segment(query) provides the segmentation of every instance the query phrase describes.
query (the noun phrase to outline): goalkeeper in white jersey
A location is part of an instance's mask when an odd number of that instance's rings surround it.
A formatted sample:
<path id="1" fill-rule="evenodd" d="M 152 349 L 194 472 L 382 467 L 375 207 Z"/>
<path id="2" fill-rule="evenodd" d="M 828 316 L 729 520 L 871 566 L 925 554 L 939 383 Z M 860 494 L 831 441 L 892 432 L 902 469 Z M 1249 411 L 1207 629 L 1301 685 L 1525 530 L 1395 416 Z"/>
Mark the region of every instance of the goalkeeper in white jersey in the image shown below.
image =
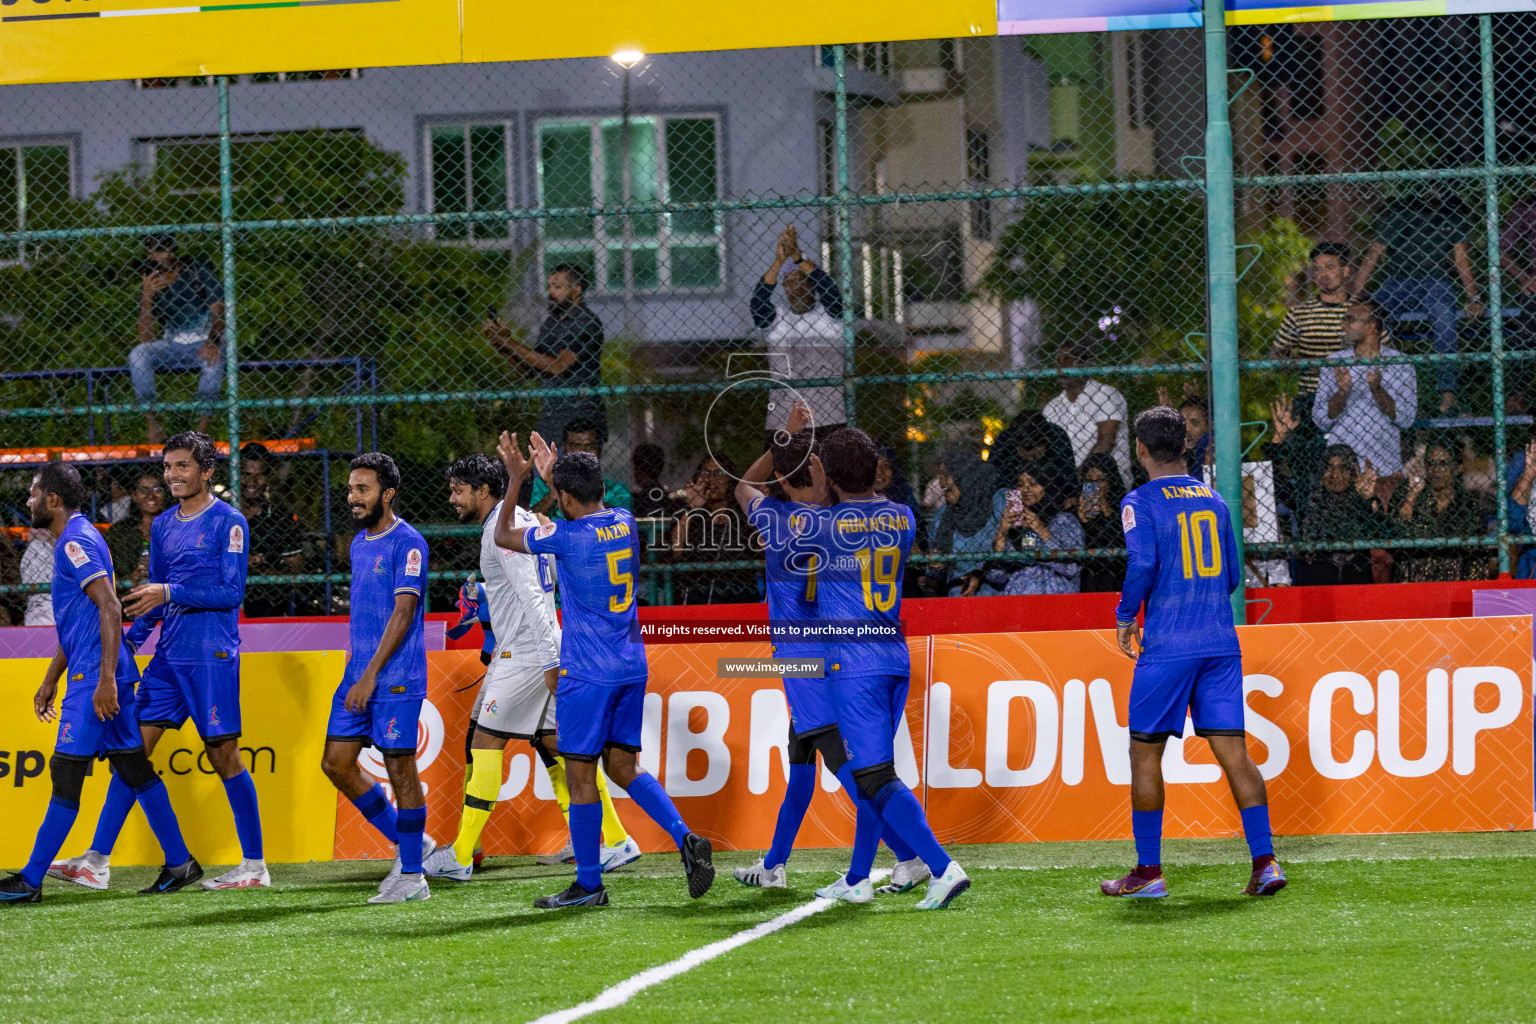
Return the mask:
<path id="1" fill-rule="evenodd" d="M 446 472 L 451 502 L 462 522 L 483 524 L 480 568 L 494 642 L 474 714 L 462 816 L 456 841 L 429 855 L 422 868 L 429 876 L 461 881 L 471 878 L 474 853 L 502 786 L 502 762 L 505 749 L 512 740 L 528 741 L 544 763 L 562 812 L 568 815 L 569 799 L 563 760 L 555 754 L 555 688 L 558 677 L 560 630 L 555 607 L 552 559 L 497 547 L 493 532 L 507 485 L 506 471 L 499 461 L 478 453 L 458 460 Z M 628 836 L 613 807 L 604 778 L 599 774 L 598 785 L 603 806 L 604 872 L 639 859 L 639 846 Z M 517 527 L 538 527 L 540 519 L 520 505 L 514 511 Z"/>

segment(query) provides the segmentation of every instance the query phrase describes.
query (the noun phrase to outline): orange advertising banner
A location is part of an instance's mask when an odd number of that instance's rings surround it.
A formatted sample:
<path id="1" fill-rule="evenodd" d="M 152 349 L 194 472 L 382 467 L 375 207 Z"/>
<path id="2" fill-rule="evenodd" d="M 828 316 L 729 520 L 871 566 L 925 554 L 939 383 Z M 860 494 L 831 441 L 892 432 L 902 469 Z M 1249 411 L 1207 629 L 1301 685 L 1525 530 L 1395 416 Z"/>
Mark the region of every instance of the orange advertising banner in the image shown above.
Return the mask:
<path id="1" fill-rule="evenodd" d="M 767 642 L 716 644 L 655 644 L 648 646 L 649 678 L 640 763 L 660 780 L 691 827 L 721 848 L 764 848 L 770 843 L 787 778 L 787 704 L 777 679 L 719 679 L 717 658 L 769 658 Z M 440 842 L 451 841 L 457 830 L 464 777 L 464 738 L 483 672 L 476 650 L 428 653 L 429 683 L 418 736 L 418 768 L 427 791 L 428 832 Z M 497 808 L 484 831 L 481 844 L 489 855 L 556 852 L 566 841 L 567 831 L 543 767 L 527 744 L 514 740 L 503 760 L 504 781 Z M 835 778 L 824 772 L 798 837 L 804 847 L 848 846 L 852 842 L 854 811 Z M 928 640 L 911 638 L 912 684 L 905 725 L 897 740 L 897 770 L 921 798 L 922 738 Z M 394 851 L 344 797 L 338 800 L 335 859 L 394 857 Z M 628 830 L 646 852 L 674 851 L 670 838 L 614 787 L 618 810 Z M 383 763 L 370 749 L 360 758 L 364 770 L 389 788 Z"/>
<path id="2" fill-rule="evenodd" d="M 1240 627 L 1250 749 L 1267 782 L 1273 826 L 1280 835 L 1531 829 L 1534 823 L 1531 619 L 1510 617 Z M 1111 631 L 935 636 L 929 704 L 928 815 L 941 841 L 959 843 L 1126 838 L 1130 836 L 1127 708 L 1134 664 L 1118 650 Z M 1240 819 L 1208 747 L 1186 724 L 1185 738 L 1168 742 L 1163 762 L 1167 797 L 1166 829 L 1169 836 L 1212 837 L 1238 835 Z"/>
<path id="3" fill-rule="evenodd" d="M 1535 823 L 1531 619 L 1510 617 L 1240 627 L 1250 748 L 1268 785 L 1274 828 L 1282 835 L 1530 829 Z M 1106 630 L 909 638 L 913 675 L 905 725 L 897 740 L 897 772 L 918 792 L 941 842 L 966 843 L 1124 838 L 1129 836 L 1128 700 L 1134 667 Z M 641 761 L 661 781 L 690 825 L 724 850 L 767 847 L 787 778 L 785 700 L 776 679 L 718 679 L 717 659 L 768 656 L 765 643 L 651 644 Z M 462 801 L 465 732 L 483 671 L 475 651 L 430 652 L 429 688 L 418 739 L 418 766 L 428 791 L 428 831 L 440 842 L 452 841 Z M 542 766 L 527 744 L 513 742 L 503 763 L 504 785 L 482 842 L 489 855 L 550 853 L 564 844 L 567 833 Z M 1241 821 L 1207 745 L 1186 727 L 1186 738 L 1170 741 L 1164 759 L 1168 836 L 1219 837 L 1237 835 Z M 853 810 L 834 778 L 824 773 L 796 843 L 801 847 L 847 846 L 852 840 Z M 338 859 L 393 856 L 393 851 L 344 799 L 339 799 L 334 856 Z M 671 841 L 615 787 L 620 816 L 646 852 L 672 851 Z M 383 764 L 365 750 L 362 767 L 387 785 Z"/>

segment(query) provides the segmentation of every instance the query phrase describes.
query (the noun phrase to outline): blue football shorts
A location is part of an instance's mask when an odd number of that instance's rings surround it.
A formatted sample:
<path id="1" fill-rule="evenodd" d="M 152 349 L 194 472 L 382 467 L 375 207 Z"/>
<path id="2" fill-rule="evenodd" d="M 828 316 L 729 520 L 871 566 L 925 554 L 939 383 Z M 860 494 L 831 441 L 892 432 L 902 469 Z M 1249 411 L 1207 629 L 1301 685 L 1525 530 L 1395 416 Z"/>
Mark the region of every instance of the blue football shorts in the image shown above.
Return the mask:
<path id="1" fill-rule="evenodd" d="M 638 754 L 641 747 L 646 681 L 637 681 L 616 686 L 587 682 L 561 675 L 556 694 L 556 745 L 560 756 L 579 761 L 597 761 L 609 746 Z"/>
<path id="2" fill-rule="evenodd" d="M 200 663 L 171 663 L 157 654 L 146 667 L 138 691 L 136 715 L 140 725 L 153 725 L 168 729 L 178 729 L 190 718 L 204 742 L 213 742 L 241 736 L 239 654 Z"/>
<path id="3" fill-rule="evenodd" d="M 1156 742 L 1183 734 L 1186 714 L 1192 719 L 1196 736 L 1245 736 L 1242 659 L 1235 654 L 1216 657 L 1195 658 L 1136 665 L 1130 694 L 1129 727 L 1132 738 L 1146 742 Z"/>

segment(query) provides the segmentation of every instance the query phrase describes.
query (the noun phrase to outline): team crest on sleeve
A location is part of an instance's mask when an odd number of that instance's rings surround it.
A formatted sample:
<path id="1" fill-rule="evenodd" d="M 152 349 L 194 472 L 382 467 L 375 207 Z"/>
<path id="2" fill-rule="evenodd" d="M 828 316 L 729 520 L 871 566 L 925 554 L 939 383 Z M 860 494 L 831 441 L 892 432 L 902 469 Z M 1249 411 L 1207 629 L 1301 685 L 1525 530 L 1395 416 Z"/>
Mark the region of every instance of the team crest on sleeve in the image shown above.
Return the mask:
<path id="1" fill-rule="evenodd" d="M 545 539 L 554 534 L 556 530 L 556 523 L 553 521 L 540 525 L 534 532 L 535 539 Z"/>
<path id="2" fill-rule="evenodd" d="M 421 573 L 421 553 L 420 549 L 412 548 L 407 557 L 405 575 L 410 576 L 419 576 Z"/>
<path id="3" fill-rule="evenodd" d="M 89 560 L 89 556 L 78 542 L 71 540 L 65 544 L 65 551 L 66 555 L 72 564 L 77 568 L 85 566 Z"/>
<path id="4" fill-rule="evenodd" d="M 231 528 L 229 538 L 228 553 L 242 553 L 244 549 L 245 539 L 243 528 L 238 524 L 234 524 Z"/>
<path id="5" fill-rule="evenodd" d="M 1128 531 L 1136 528 L 1136 518 L 1133 505 L 1126 503 L 1122 509 L 1122 525 L 1124 530 Z"/>

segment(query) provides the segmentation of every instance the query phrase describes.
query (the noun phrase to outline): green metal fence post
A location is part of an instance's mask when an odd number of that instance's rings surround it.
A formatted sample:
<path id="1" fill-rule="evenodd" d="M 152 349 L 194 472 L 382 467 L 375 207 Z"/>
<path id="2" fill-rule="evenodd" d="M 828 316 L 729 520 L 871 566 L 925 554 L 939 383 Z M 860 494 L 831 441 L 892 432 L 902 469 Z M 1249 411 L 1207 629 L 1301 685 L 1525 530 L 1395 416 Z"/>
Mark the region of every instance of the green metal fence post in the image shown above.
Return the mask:
<path id="1" fill-rule="evenodd" d="M 1495 114 L 1494 71 L 1491 14 L 1479 15 L 1482 108 L 1484 193 L 1488 271 L 1488 304 L 1486 312 L 1489 317 L 1494 437 L 1494 475 L 1497 500 L 1498 565 L 1501 576 L 1510 572 L 1507 538 L 1509 534 L 1508 508 L 1509 496 L 1506 482 L 1507 448 L 1499 227 L 1498 177 L 1495 172 L 1498 161 Z"/>
<path id="2" fill-rule="evenodd" d="M 1232 140 L 1228 107 L 1225 13 L 1224 0 L 1204 0 L 1204 25 L 1206 93 L 1205 167 L 1207 244 L 1208 334 L 1211 374 L 1216 486 L 1232 511 L 1237 551 L 1231 553 L 1243 570 L 1243 553 L 1239 370 L 1235 245 L 1235 219 Z M 1245 622 L 1245 588 L 1241 582 L 1231 597 L 1236 621 Z"/>
<path id="3" fill-rule="evenodd" d="M 854 329 L 850 189 L 845 46 L 837 43 L 833 48 L 835 84 L 835 151 L 837 199 L 835 210 L 838 237 L 839 285 L 842 295 L 842 324 L 844 348 L 845 423 L 850 427 L 856 426 L 856 358 Z"/>
<path id="4" fill-rule="evenodd" d="M 236 308 L 234 250 L 234 215 L 232 199 L 232 162 L 228 76 L 220 76 L 218 80 L 221 229 L 221 257 L 224 303 L 224 337 L 223 342 L 226 377 L 227 422 L 229 444 L 229 491 L 231 503 L 238 508 L 240 501 L 240 417 L 238 383 L 238 355 L 236 339 Z"/>

